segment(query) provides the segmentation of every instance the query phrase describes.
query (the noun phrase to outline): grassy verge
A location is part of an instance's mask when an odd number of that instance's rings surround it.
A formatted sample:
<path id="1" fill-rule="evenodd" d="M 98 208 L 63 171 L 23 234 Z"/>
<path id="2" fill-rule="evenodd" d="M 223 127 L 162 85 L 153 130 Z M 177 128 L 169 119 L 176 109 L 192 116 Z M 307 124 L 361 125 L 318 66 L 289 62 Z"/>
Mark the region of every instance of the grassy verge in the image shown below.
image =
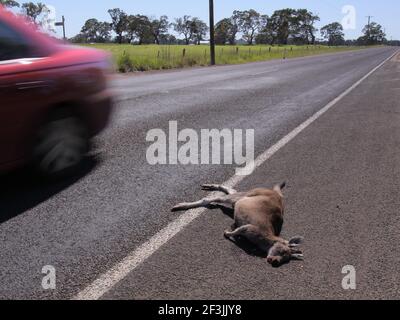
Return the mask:
<path id="1" fill-rule="evenodd" d="M 209 65 L 210 61 L 209 54 L 209 47 L 205 45 L 196 46 L 166 45 L 139 45 L 97 44 L 87 46 L 110 51 L 113 55 L 116 61 L 117 71 L 122 72 L 157 70 Z M 276 59 L 303 57 L 313 55 L 363 49 L 364 47 L 348 47 L 343 46 L 339 47 L 317 46 L 273 46 L 257 45 L 255 46 L 216 46 L 216 53 L 217 64 L 235 64 Z"/>

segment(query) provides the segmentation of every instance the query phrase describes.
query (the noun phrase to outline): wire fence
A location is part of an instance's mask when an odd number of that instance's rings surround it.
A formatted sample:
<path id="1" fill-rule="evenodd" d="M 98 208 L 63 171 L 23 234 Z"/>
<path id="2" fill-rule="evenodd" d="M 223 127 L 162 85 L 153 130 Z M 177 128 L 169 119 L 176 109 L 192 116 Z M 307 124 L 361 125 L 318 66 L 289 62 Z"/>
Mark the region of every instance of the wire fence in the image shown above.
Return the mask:
<path id="1" fill-rule="evenodd" d="M 135 45 L 119 45 L 99 44 L 94 46 L 111 52 L 115 58 L 118 71 L 123 72 L 155 70 L 178 68 L 197 66 L 205 66 L 210 64 L 210 48 L 206 45 L 190 46 L 170 45 Z M 232 64 L 279 59 L 287 59 L 312 55 L 358 49 L 363 47 L 338 46 L 338 47 L 318 45 L 294 46 L 278 46 L 257 45 L 253 46 L 216 46 L 216 56 L 217 64 Z"/>

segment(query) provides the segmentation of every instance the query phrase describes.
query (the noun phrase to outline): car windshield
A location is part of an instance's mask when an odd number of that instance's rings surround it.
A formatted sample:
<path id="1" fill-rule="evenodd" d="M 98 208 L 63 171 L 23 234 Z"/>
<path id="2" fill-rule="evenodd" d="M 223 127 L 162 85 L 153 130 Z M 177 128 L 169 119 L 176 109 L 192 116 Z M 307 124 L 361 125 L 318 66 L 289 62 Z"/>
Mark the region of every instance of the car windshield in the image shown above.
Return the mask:
<path id="1" fill-rule="evenodd" d="M 29 57 L 30 53 L 30 49 L 29 45 L 21 35 L 3 22 L 0 20 L 0 61 L 16 59 Z"/>

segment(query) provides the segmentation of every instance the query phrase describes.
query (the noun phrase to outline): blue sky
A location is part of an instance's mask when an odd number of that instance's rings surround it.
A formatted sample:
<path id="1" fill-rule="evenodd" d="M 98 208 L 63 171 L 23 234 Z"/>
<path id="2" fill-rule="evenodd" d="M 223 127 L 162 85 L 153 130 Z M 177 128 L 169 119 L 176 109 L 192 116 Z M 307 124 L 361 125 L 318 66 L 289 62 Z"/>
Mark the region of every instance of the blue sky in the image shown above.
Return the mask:
<path id="1" fill-rule="evenodd" d="M 274 10 L 288 7 L 295 8 L 306 8 L 318 14 L 322 18 L 319 27 L 334 21 L 341 22 L 344 16 L 341 9 L 346 5 L 353 5 L 356 10 L 356 30 L 346 30 L 346 38 L 357 38 L 360 34 L 363 27 L 367 22 L 367 15 L 375 16 L 371 20 L 376 21 L 385 27 L 389 39 L 400 39 L 400 21 L 397 14 L 400 10 L 400 2 L 396 0 L 373 1 L 369 0 L 258 0 L 215 0 L 215 7 L 216 21 L 222 18 L 230 16 L 234 9 L 244 10 L 252 8 L 262 13 L 270 15 Z M 65 16 L 67 23 L 67 36 L 70 37 L 78 33 L 86 20 L 93 17 L 101 20 L 108 21 L 109 17 L 107 13 L 107 9 L 118 7 L 131 14 L 145 14 L 151 16 L 159 16 L 165 14 L 171 18 L 182 16 L 186 14 L 208 21 L 208 0 L 202 0 L 95 0 L 41 0 L 46 4 L 54 6 L 58 17 Z"/>

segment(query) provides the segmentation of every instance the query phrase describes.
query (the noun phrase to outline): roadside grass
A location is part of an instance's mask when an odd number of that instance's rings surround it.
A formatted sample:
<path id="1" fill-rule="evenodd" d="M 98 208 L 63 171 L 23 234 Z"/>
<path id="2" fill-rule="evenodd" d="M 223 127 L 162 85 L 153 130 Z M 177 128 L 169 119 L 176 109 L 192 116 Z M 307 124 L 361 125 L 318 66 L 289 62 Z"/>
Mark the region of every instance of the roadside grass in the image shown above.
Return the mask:
<path id="1" fill-rule="evenodd" d="M 86 44 L 85 46 L 93 47 L 111 52 L 115 60 L 117 71 L 122 72 L 144 71 L 157 70 L 209 65 L 210 61 L 209 47 L 205 45 L 196 46 L 192 45 L 187 46 L 181 45 L 155 45 L 103 44 Z M 357 46 L 345 46 L 331 47 L 319 45 L 299 46 L 270 46 L 262 45 L 248 46 L 241 45 L 237 46 L 216 46 L 216 56 L 217 64 L 221 65 L 230 64 L 239 64 L 243 63 L 269 60 L 310 56 L 320 54 L 356 50 L 366 48 Z"/>

